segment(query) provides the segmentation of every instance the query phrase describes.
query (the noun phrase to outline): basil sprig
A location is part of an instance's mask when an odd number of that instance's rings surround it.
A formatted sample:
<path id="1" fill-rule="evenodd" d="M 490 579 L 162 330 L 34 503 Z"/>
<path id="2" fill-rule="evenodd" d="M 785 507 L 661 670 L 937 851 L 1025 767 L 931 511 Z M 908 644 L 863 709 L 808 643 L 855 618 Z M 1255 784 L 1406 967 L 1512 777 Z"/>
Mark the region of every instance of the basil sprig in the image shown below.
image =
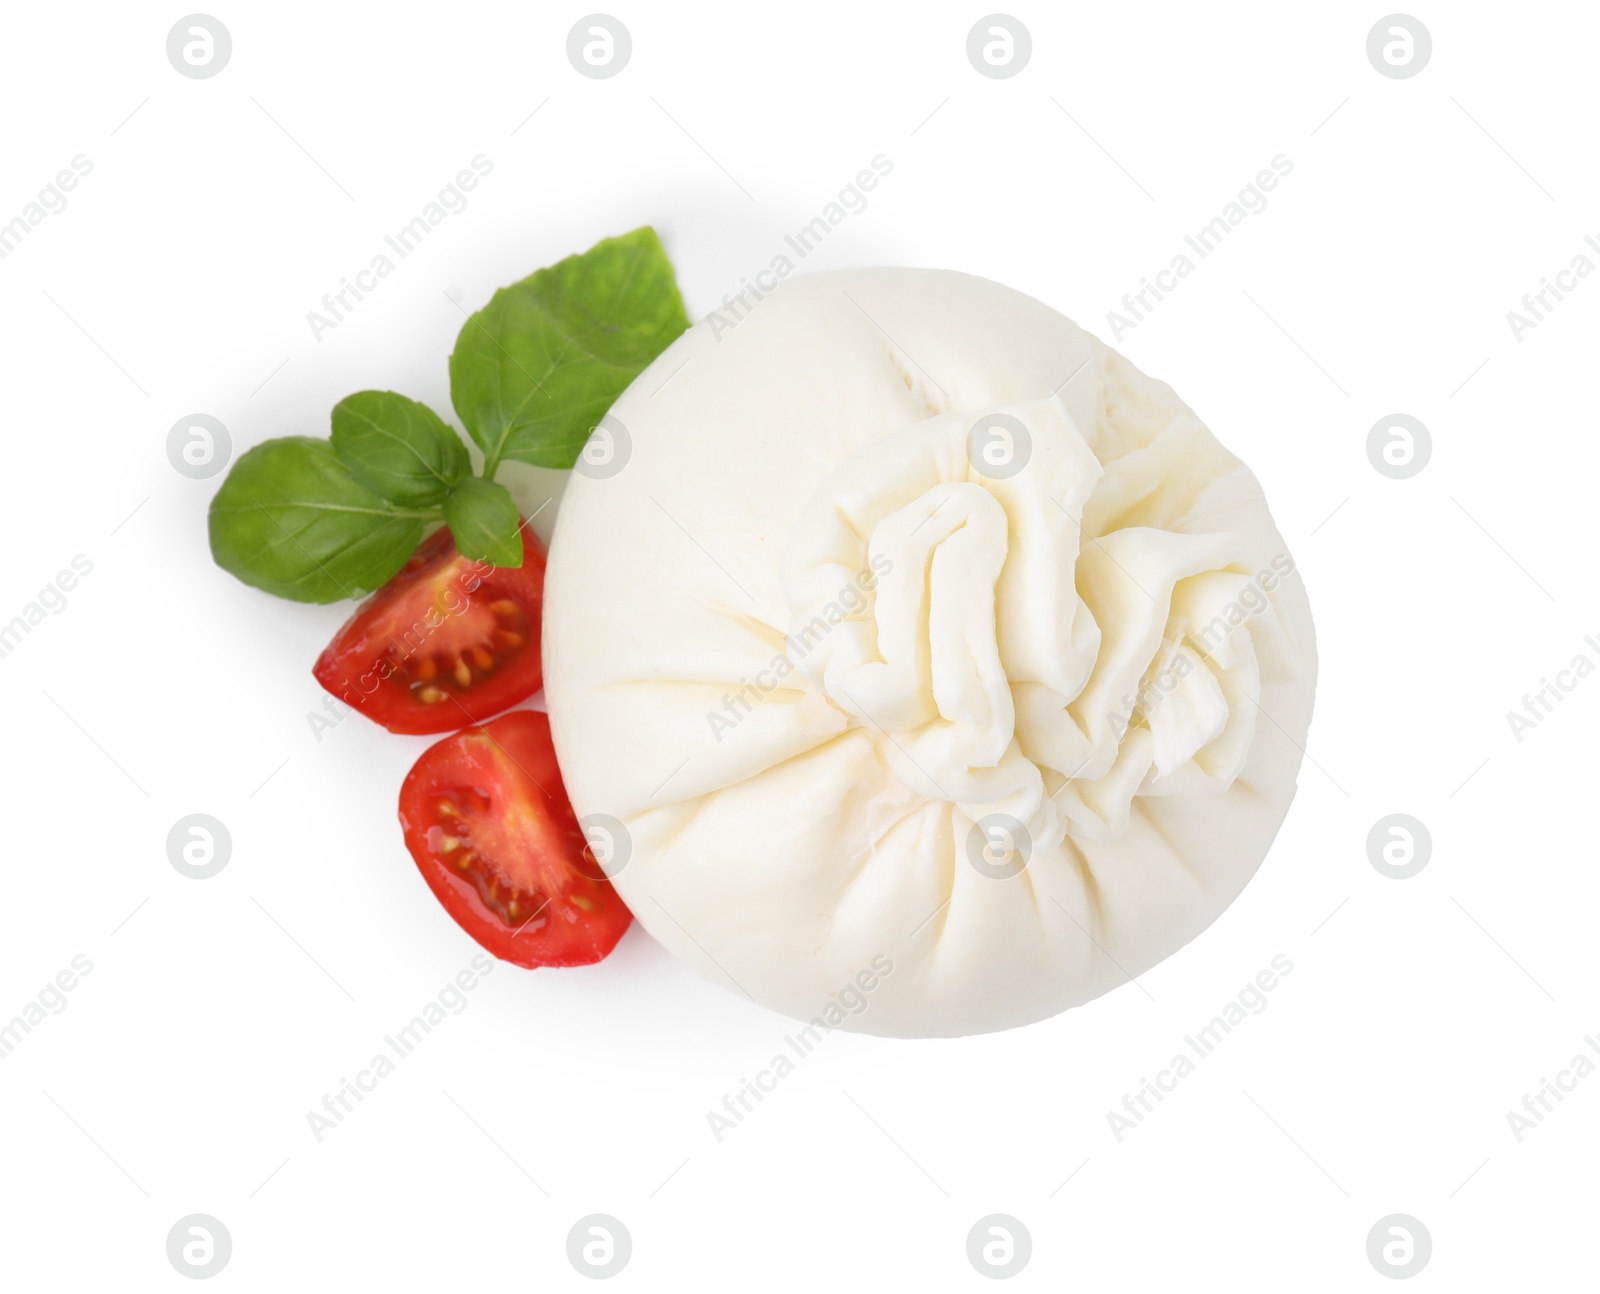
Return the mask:
<path id="1" fill-rule="evenodd" d="M 647 227 L 607 240 L 501 290 L 465 323 L 449 361 L 452 405 L 485 460 L 482 475 L 473 475 L 468 449 L 455 430 L 428 407 L 392 391 L 361 391 L 339 402 L 333 410 L 331 440 L 291 436 L 261 443 L 237 459 L 209 509 L 209 538 L 214 561 L 243 582 L 291 600 L 321 603 L 362 596 L 398 573 L 430 526 L 443 521 L 465 557 L 501 566 L 521 564 L 523 549 L 517 505 L 509 492 L 492 478 L 506 459 L 547 467 L 570 469 L 593 427 L 632 380 L 689 325 L 673 270 L 653 229 Z"/>

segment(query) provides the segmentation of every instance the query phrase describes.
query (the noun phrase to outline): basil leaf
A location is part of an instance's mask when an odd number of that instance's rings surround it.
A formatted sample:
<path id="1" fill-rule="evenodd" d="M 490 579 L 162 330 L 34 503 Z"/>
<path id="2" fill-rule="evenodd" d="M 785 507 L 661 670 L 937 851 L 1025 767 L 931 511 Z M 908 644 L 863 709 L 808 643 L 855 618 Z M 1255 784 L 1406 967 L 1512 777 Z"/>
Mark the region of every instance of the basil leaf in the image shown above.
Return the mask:
<path id="1" fill-rule="evenodd" d="M 332 446 L 358 483 L 382 497 L 398 503 L 423 505 L 439 503 L 454 485 L 471 473 L 471 463 L 465 446 L 456 432 L 428 407 L 391 391 L 362 391 L 345 398 L 334 407 L 332 415 Z"/>
<path id="2" fill-rule="evenodd" d="M 402 567 L 422 538 L 426 521 L 438 514 L 399 507 L 380 498 L 357 483 L 328 441 L 299 436 L 268 441 L 243 454 L 234 464 L 209 509 L 209 536 L 213 559 L 242 582 L 292 600 L 320 603 L 361 596 L 385 582 Z"/>
<path id="3" fill-rule="evenodd" d="M 515 500 L 504 486 L 479 477 L 469 477 L 454 488 L 444 503 L 445 518 L 457 548 L 465 557 L 497 566 L 519 566 L 523 559 L 523 540 L 520 532 L 521 520 Z"/>
<path id="4" fill-rule="evenodd" d="M 499 291 L 462 329 L 450 359 L 452 402 L 461 421 L 485 455 L 484 475 L 491 478 L 503 457 L 545 467 L 570 468 L 595 425 L 634 378 L 689 325 L 672 267 L 653 229 L 645 227 L 598 244 Z"/>

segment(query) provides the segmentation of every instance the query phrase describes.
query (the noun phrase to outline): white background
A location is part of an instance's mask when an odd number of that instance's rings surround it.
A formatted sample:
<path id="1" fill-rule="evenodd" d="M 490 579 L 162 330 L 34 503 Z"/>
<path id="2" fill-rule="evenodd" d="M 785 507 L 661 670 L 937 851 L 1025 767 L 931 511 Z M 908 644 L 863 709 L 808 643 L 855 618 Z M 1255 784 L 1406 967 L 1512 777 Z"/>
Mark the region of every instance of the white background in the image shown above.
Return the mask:
<path id="1" fill-rule="evenodd" d="M 10 219 L 78 153 L 94 170 L 0 265 L 7 499 L 0 622 L 19 612 L 78 553 L 94 570 L 0 665 L 6 703 L 7 898 L 0 912 L 0 1018 L 8 1018 L 81 952 L 95 969 L 0 1066 L 0 1279 L 9 1289 L 187 1289 L 164 1255 L 173 1221 L 195 1211 L 222 1219 L 235 1248 L 214 1289 L 591 1288 L 564 1256 L 573 1221 L 603 1211 L 627 1224 L 635 1252 L 615 1288 L 989 1288 L 964 1255 L 973 1221 L 1003 1211 L 1030 1229 L 1034 1255 L 1011 1289 L 1387 1289 L 1365 1255 L 1368 1229 L 1394 1211 L 1423 1220 L 1435 1251 L 1416 1288 L 1492 1290 L 1592 1283 L 1600 1074 L 1589 1078 L 1518 1144 L 1505 1115 L 1600 1033 L 1593 791 L 1599 676 L 1518 743 L 1504 717 L 1600 633 L 1594 595 L 1597 276 L 1517 342 L 1504 316 L 1600 234 L 1595 158 L 1597 10 L 1583 5 L 1427 6 L 1433 61 L 1412 80 L 1382 78 L 1365 57 L 1375 6 L 1020 5 L 1033 60 L 1014 80 L 983 79 L 964 55 L 980 6 L 621 5 L 635 51 L 620 77 L 587 81 L 565 59 L 566 32 L 585 10 L 507 4 L 225 5 L 233 59 L 213 80 L 183 79 L 164 56 L 177 7 L 10 5 L 0 46 L 0 220 Z M 203 521 L 218 479 L 185 480 L 166 461 L 168 428 L 197 410 L 222 419 L 238 450 L 277 434 L 325 434 L 331 404 L 356 388 L 392 387 L 449 412 L 445 359 L 464 315 L 498 287 L 607 235 L 654 223 L 676 264 L 692 318 L 712 309 L 879 152 L 895 170 L 807 264 L 957 267 L 1025 289 L 1110 340 L 1106 314 L 1281 152 L 1294 172 L 1119 348 L 1179 391 L 1259 476 L 1312 594 L 1322 682 L 1298 799 L 1261 873 L 1213 929 L 1145 977 L 1078 1011 L 1005 1035 L 916 1043 L 835 1034 L 719 1145 L 705 1114 L 776 1053 L 790 1024 L 677 964 L 638 929 L 598 968 L 528 973 L 504 966 L 320 1145 L 305 1118 L 476 951 L 420 884 L 394 822 L 398 784 L 427 739 L 392 737 L 355 716 L 316 740 L 311 662 L 349 608 L 288 605 L 237 584 L 210 564 Z M 462 211 L 320 342 L 304 317 L 480 152 L 495 166 Z M 1295 969 L 1248 1022 L 1119 1144 L 1105 1118 L 1279 952 Z M 1366 460 L 1367 430 L 1397 410 L 1429 426 L 1434 457 L 1412 480 L 1385 480 Z M 214 880 L 180 877 L 165 857 L 170 825 L 196 811 L 227 823 L 234 856 Z M 1365 853 L 1372 823 L 1395 811 L 1427 823 L 1434 857 L 1414 880 L 1380 877 Z"/>

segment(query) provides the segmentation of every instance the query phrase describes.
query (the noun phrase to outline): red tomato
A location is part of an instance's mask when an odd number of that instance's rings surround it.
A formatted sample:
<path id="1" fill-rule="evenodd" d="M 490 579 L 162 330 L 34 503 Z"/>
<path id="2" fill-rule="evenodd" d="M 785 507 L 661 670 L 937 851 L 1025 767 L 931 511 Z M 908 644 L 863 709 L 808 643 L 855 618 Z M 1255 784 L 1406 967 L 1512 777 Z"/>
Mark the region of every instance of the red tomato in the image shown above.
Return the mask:
<path id="1" fill-rule="evenodd" d="M 545 714 L 521 709 L 439 741 L 423 753 L 403 783 L 398 810 L 406 844 L 429 887 L 461 928 L 494 956 L 525 967 L 585 965 L 602 960 L 617 944 L 633 918 L 595 859 L 564 790 Z"/>
<path id="2" fill-rule="evenodd" d="M 533 695 L 542 685 L 540 630 L 545 553 L 532 529 L 523 522 L 524 560 L 520 567 L 496 567 L 466 559 L 457 550 L 447 527 L 426 538 L 399 573 L 361 604 L 317 660 L 312 673 L 327 691 L 395 733 L 435 733 L 481 722 Z"/>

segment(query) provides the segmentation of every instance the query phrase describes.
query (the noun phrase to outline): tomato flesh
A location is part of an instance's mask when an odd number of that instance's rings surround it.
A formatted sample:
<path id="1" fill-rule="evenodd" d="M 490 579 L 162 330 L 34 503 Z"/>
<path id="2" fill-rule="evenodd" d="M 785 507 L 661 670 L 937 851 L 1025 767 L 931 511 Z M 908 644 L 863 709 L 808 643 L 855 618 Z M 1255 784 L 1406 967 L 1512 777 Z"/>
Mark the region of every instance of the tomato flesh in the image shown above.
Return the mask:
<path id="1" fill-rule="evenodd" d="M 394 733 L 436 733 L 480 722 L 531 696 L 542 686 L 540 635 L 545 553 L 531 527 L 522 523 L 524 558 L 519 567 L 494 567 L 461 556 L 447 528 L 427 537 L 397 575 L 362 604 L 317 660 L 312 673 L 326 690 Z"/>
<path id="2" fill-rule="evenodd" d="M 525 967 L 585 965 L 602 960 L 614 947 L 633 919 L 596 860 L 565 793 L 545 714 L 521 709 L 439 741 L 422 754 L 402 785 L 399 814 L 406 845 L 431 890 L 462 929 L 494 956 Z"/>

